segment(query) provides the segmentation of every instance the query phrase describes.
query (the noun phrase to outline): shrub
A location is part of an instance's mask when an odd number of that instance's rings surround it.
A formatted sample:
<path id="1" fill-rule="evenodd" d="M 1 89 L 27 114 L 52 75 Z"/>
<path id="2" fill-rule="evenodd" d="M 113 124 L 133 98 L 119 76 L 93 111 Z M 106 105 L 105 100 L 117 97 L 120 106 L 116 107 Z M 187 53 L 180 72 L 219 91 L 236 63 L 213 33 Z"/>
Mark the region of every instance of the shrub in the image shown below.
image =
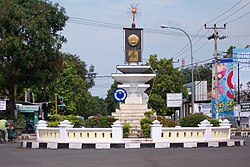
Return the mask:
<path id="1" fill-rule="evenodd" d="M 220 123 L 219 120 L 215 119 L 211 119 L 211 117 L 208 121 L 212 122 L 210 123 L 213 124 L 214 127 L 218 127 Z"/>
<path id="2" fill-rule="evenodd" d="M 49 122 L 48 123 L 48 127 L 58 127 L 59 124 L 61 124 L 57 121 L 51 121 Z"/>
<path id="3" fill-rule="evenodd" d="M 72 122 L 72 123 L 74 126 L 74 128 L 79 128 L 83 126 L 84 124 L 84 123 L 83 119 L 77 117 L 73 115 L 66 115 L 68 116 L 63 116 L 63 120 L 67 120 L 71 122 Z"/>
<path id="4" fill-rule="evenodd" d="M 60 123 L 60 121 L 67 120 L 71 122 L 74 126 L 74 128 L 78 128 L 83 126 L 84 125 L 84 121 L 80 118 L 77 118 L 77 117 L 73 115 L 61 116 L 57 114 L 53 114 L 55 115 L 51 115 L 49 118 L 48 126 L 51 127 L 58 127 L 58 126 Z"/>
<path id="5" fill-rule="evenodd" d="M 154 113 L 151 109 L 151 111 L 148 111 L 144 113 L 144 116 L 148 117 L 149 119 L 151 115 L 154 115 Z"/>
<path id="6" fill-rule="evenodd" d="M 96 128 L 111 128 L 111 125 L 117 120 L 113 117 L 107 116 L 95 116 L 85 121 L 84 124 L 85 127 Z"/>
<path id="7" fill-rule="evenodd" d="M 206 119 L 207 120 L 211 122 L 212 125 L 213 123 L 213 126 L 219 126 L 219 121 L 211 118 L 209 116 L 205 115 L 204 115 L 201 113 L 195 113 L 197 114 L 190 115 L 181 119 L 180 124 L 180 126 L 187 127 L 198 127 L 198 124 L 201 124 L 199 123 Z"/>
<path id="8" fill-rule="evenodd" d="M 123 136 L 124 138 L 128 138 L 129 134 L 129 133 L 131 126 L 129 123 L 124 123 L 123 126 Z"/>
<path id="9" fill-rule="evenodd" d="M 142 131 L 142 133 L 145 138 L 150 138 L 150 125 L 152 121 L 150 118 L 146 117 L 147 118 L 143 118 L 140 120 L 140 124 Z"/>
<path id="10" fill-rule="evenodd" d="M 170 119 L 165 118 L 167 117 L 161 116 L 157 116 L 157 120 L 164 126 L 162 127 L 174 127 L 178 124 L 174 123 L 176 122 Z"/>
<path id="11" fill-rule="evenodd" d="M 63 120 L 62 116 L 61 116 L 57 114 L 53 114 L 55 115 L 50 115 L 49 118 L 50 121 L 58 121 L 58 122 Z"/>

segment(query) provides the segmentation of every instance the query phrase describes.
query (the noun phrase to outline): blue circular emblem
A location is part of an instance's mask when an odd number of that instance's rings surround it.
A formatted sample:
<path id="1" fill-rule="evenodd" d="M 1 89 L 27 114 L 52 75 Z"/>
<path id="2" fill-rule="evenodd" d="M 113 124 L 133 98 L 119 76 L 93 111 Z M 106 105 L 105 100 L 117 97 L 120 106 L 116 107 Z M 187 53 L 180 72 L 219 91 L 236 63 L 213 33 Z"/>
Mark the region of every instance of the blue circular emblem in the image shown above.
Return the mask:
<path id="1" fill-rule="evenodd" d="M 114 99 L 118 102 L 124 102 L 125 101 L 127 97 L 127 93 L 125 89 L 121 88 L 117 88 L 114 92 L 113 97 L 114 95 Z"/>

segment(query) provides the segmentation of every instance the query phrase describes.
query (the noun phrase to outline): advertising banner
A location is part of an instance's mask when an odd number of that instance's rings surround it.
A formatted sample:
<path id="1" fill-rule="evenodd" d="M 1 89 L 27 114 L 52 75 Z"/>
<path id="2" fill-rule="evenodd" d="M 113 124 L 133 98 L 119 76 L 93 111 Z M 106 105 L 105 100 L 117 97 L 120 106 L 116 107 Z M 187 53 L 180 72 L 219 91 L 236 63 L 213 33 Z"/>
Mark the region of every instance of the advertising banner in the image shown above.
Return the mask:
<path id="1" fill-rule="evenodd" d="M 218 61 L 218 95 L 219 107 L 218 116 L 221 117 L 225 118 L 231 121 L 235 120 L 234 119 L 234 86 L 232 82 L 233 80 L 233 63 L 232 59 L 224 59 Z M 216 107 L 215 88 L 215 75 L 214 68 L 213 66 L 212 93 L 212 117 L 216 119 Z"/>
<path id="2" fill-rule="evenodd" d="M 233 61 L 236 63 L 240 63 L 240 70 L 243 71 L 250 71 L 250 48 L 235 48 L 237 49 L 233 49 Z"/>

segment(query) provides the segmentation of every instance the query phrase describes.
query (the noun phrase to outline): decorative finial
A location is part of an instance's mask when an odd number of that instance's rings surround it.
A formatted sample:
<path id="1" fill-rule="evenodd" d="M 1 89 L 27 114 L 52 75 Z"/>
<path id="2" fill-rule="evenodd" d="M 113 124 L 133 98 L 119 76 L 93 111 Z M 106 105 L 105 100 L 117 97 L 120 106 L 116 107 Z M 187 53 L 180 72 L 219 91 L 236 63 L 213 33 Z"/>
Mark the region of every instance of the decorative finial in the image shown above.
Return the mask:
<path id="1" fill-rule="evenodd" d="M 135 28 L 135 24 L 136 26 L 135 21 L 136 15 L 137 17 L 139 13 L 140 15 L 140 9 L 137 7 L 140 5 L 136 4 L 130 4 L 130 5 L 129 9 L 128 14 L 132 19 L 132 23 L 131 27 L 134 28 Z"/>

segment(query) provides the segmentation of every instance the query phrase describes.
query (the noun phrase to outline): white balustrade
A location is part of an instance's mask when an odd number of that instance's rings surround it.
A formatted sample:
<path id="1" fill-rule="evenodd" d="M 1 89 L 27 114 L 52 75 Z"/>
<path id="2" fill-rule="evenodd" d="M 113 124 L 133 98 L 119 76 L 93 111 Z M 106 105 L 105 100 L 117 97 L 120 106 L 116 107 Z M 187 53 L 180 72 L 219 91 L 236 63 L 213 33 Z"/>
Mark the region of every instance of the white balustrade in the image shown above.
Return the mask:
<path id="1" fill-rule="evenodd" d="M 45 141 L 52 142 L 50 141 L 71 142 L 100 142 L 119 143 L 126 142 L 130 139 L 123 139 L 123 126 L 120 121 L 113 122 L 112 128 L 74 128 L 70 121 L 64 120 L 66 121 L 60 122 L 60 126 L 55 128 L 51 127 L 47 127 L 47 121 L 39 121 L 37 127 L 37 141 Z M 200 127 L 179 127 L 181 126 L 171 127 L 167 128 L 162 126 L 158 120 L 153 120 L 151 127 L 151 138 L 154 143 L 164 142 L 181 141 L 185 142 L 186 141 L 192 142 L 193 141 L 199 142 L 210 141 L 222 141 L 230 139 L 230 125 L 228 120 L 220 121 L 220 127 L 213 127 L 209 121 L 205 120 L 198 125 Z"/>

